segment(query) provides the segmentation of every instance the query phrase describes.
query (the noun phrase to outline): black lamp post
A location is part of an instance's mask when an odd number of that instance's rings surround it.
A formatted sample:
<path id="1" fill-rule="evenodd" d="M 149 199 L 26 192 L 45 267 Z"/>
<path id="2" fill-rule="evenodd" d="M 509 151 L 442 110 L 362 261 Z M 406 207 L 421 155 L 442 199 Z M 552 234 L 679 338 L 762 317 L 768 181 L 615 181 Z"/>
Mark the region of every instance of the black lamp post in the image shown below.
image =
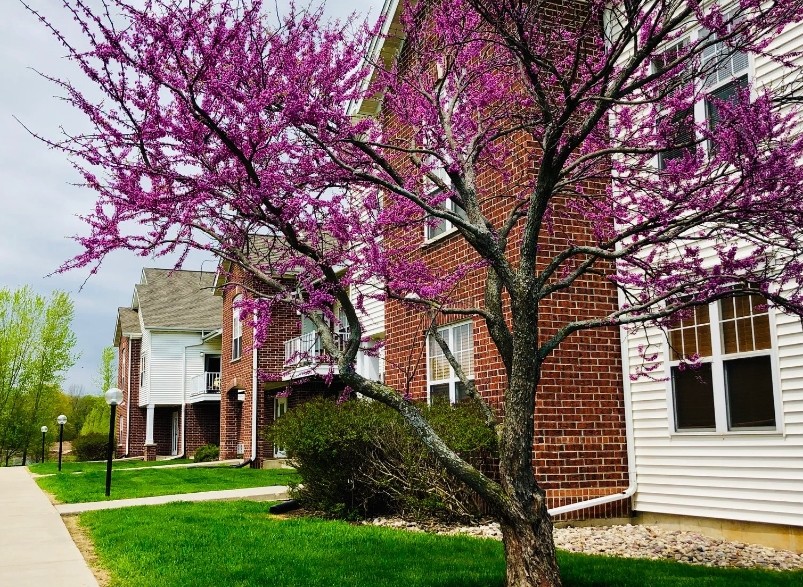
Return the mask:
<path id="1" fill-rule="evenodd" d="M 62 455 L 63 433 L 64 426 L 67 422 L 67 417 L 63 414 L 58 416 L 57 421 L 60 427 L 59 436 L 59 441 L 58 464 L 58 471 L 60 472 L 62 468 Z"/>
<path id="2" fill-rule="evenodd" d="M 112 464 L 112 455 L 114 436 L 114 430 L 116 411 L 117 405 L 122 401 L 123 395 L 122 389 L 114 388 L 110 388 L 105 394 L 106 403 L 110 406 L 110 416 L 107 458 L 106 484 L 105 491 L 106 496 L 110 495 Z"/>
<path id="3" fill-rule="evenodd" d="M 41 462 L 45 462 L 45 446 L 46 434 L 48 431 L 48 427 L 46 426 L 42 426 L 41 429 L 42 437 L 41 458 Z"/>

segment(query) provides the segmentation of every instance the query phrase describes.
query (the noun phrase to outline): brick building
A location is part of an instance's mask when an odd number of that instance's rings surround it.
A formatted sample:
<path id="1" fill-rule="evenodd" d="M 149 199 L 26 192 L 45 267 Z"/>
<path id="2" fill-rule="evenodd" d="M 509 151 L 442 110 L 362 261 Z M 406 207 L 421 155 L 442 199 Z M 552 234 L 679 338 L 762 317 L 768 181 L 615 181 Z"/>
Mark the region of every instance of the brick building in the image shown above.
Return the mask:
<path id="1" fill-rule="evenodd" d="M 537 396 L 535 440 L 532 453 L 534 471 L 539 484 L 546 489 L 550 508 L 623 493 L 629 487 L 628 458 L 620 337 L 617 327 L 573 334 L 545 363 Z M 504 367 L 481 317 L 470 319 L 431 313 L 407 302 L 389 300 L 385 308 L 385 382 L 421 401 L 445 400 L 460 401 L 462 387 L 437 344 L 425 335 L 433 320 L 466 372 L 472 374 L 478 389 L 502 417 L 502 401 L 506 380 Z M 540 327 L 543 341 L 569 321 L 605 315 L 618 307 L 617 290 L 602 278 L 590 276 L 577 281 L 570 289 L 552 295 L 542 303 Z M 434 223 L 422 216 L 420 224 L 388 239 L 406 245 L 415 245 L 411 256 L 444 275 L 479 258 L 448 222 Z M 511 186 L 527 186 L 533 173 L 531 153 L 538 146 L 517 138 L 504 171 L 485 170 L 477 179 L 477 187 L 482 193 L 500 196 L 487 199 L 482 211 L 495 226 L 500 226 L 519 194 Z M 593 226 L 585 219 L 564 210 L 556 216 L 551 235 L 539 243 L 539 267 L 569 243 L 592 242 Z M 389 35 L 379 43 L 374 58 L 386 64 L 414 57 L 402 49 L 400 18 L 403 2 L 388 1 L 383 9 Z M 476 269 L 463 276 L 450 296 L 453 307 L 484 307 L 485 269 Z M 407 123 L 382 110 L 380 99 L 363 102 L 359 115 L 379 117 L 385 130 L 386 140 L 408 146 L 413 135 Z M 625 499 L 571 513 L 571 517 L 629 516 L 629 500 Z M 588 193 L 604 193 L 607 186 L 605 179 L 584 186 Z M 521 241 L 521 232 L 512 232 L 507 250 L 515 250 Z"/>
<path id="2" fill-rule="evenodd" d="M 324 380 L 329 368 L 312 364 L 313 360 L 298 361 L 297 355 L 302 346 L 312 360 L 317 347 L 317 339 L 309 324 L 290 307 L 280 305 L 274 308 L 270 325 L 270 337 L 260 346 L 254 347 L 254 327 L 235 304 L 242 297 L 253 296 L 252 291 L 264 291 L 264 287 L 257 284 L 238 266 L 223 261 L 218 271 L 215 290 L 222 299 L 222 363 L 220 413 L 220 459 L 242 458 L 255 467 L 269 466 L 266 461 L 285 458 L 284 452 L 266 439 L 265 434 L 271 423 L 290 409 L 317 395 L 338 395 L 343 387 L 335 377 L 328 385 Z"/>
<path id="3" fill-rule="evenodd" d="M 145 268 L 142 272 L 140 283 L 135 285 L 131 306 L 119 308 L 113 344 L 118 348 L 118 387 L 124 391 L 124 399 L 118 410 L 118 455 L 154 459 L 158 456 L 191 456 L 197 448 L 206 444 L 218 444 L 220 435 L 220 378 L 221 300 L 211 292 L 215 273 Z"/>

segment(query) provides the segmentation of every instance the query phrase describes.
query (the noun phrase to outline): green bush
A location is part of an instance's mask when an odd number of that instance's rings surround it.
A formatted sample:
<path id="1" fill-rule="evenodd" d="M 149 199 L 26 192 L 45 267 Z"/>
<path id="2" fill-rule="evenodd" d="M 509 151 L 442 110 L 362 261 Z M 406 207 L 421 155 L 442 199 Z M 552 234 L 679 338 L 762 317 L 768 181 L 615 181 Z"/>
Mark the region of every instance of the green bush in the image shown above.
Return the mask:
<path id="1" fill-rule="evenodd" d="M 214 444 L 208 444 L 200 447 L 195 451 L 193 458 L 195 462 L 209 462 L 218 460 L 219 454 L 219 447 Z"/>
<path id="2" fill-rule="evenodd" d="M 89 433 L 78 437 L 72 441 L 72 451 L 75 455 L 78 461 L 86 461 L 103 460 L 107 459 L 108 443 L 108 435 L 99 433 Z"/>
<path id="3" fill-rule="evenodd" d="M 390 514 L 460 520 L 474 519 L 482 514 L 482 504 L 472 491 L 447 473 L 396 412 L 377 402 L 354 400 L 339 405 L 330 400 L 316 399 L 291 410 L 269 430 L 269 441 L 284 447 L 301 477 L 301 485 L 293 488 L 294 495 L 310 508 L 335 517 L 356 518 Z M 492 469 L 492 462 L 497 451 L 495 435 L 485 424 L 478 406 L 471 401 L 453 405 L 420 406 L 424 415 L 447 444 L 474 465 L 487 471 Z"/>

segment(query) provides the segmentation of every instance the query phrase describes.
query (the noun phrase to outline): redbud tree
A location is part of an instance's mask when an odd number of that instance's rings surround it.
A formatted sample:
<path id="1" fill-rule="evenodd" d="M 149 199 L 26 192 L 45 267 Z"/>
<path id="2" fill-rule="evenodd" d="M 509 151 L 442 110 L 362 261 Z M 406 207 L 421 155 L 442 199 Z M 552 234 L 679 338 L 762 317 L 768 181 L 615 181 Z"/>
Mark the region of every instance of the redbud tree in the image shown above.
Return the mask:
<path id="1" fill-rule="evenodd" d="M 89 233 L 77 238 L 84 250 L 63 268 L 99 267 L 107 253 L 120 249 L 156 255 L 201 248 L 243 268 L 259 286 L 260 295 L 241 304 L 256 312 L 257 341 L 265 336 L 276 304 L 291 304 L 312 320 L 344 383 L 398 411 L 450 473 L 478 493 L 501 524 L 507 561 L 507 585 L 560 585 L 544 491 L 536 483 L 532 465 L 535 401 L 543 365 L 566 337 L 592 329 L 666 324 L 678 315 L 738 291 L 760 294 L 773 307 L 803 315 L 800 280 L 803 215 L 800 113 L 795 101 L 797 56 L 771 43 L 776 35 L 802 18 L 802 1 L 589 0 L 582 2 L 495 0 L 424 0 L 382 16 L 396 20 L 393 35 L 404 38 L 399 52 L 383 52 L 383 22 L 325 22 L 320 11 L 290 10 L 280 17 L 259 0 L 63 0 L 63 9 L 80 24 L 81 35 L 67 37 L 59 29 L 56 9 L 31 10 L 58 37 L 94 89 L 90 95 L 72 81 L 51 76 L 69 102 L 89 119 L 93 131 L 44 140 L 66 153 L 99 199 L 85 218 Z M 500 440 L 498 481 L 473 468 L 439 438 L 404 392 L 360 376 L 352 367 L 363 340 L 360 300 L 349 296 L 349 288 L 369 281 L 382 284 L 383 294 L 437 313 L 478 317 L 486 325 L 506 372 L 502 420 L 462 369 L 443 338 L 432 332 L 473 401 L 479 402 Z M 589 276 L 622 293 L 619 309 L 576 317 L 545 337 L 538 325 L 544 306 Z M 411 254 L 420 245 L 421 225 L 447 219 L 477 256 L 472 266 L 436 270 Z M 726 93 L 712 91 L 711 76 L 735 76 L 737 60 L 769 60 L 789 74 L 771 87 L 749 78 Z M 449 295 L 467 272 L 481 269 L 485 276 L 485 303 L 479 308 L 463 307 Z M 553 227 L 563 218 L 583 218 L 589 228 L 583 236 L 557 234 Z M 492 171 L 511 181 L 489 184 L 481 179 Z M 490 204 L 506 210 L 501 220 L 488 214 Z M 348 327 L 345 345 L 332 333 Z M 367 117 L 365 104 L 379 106 Z"/>

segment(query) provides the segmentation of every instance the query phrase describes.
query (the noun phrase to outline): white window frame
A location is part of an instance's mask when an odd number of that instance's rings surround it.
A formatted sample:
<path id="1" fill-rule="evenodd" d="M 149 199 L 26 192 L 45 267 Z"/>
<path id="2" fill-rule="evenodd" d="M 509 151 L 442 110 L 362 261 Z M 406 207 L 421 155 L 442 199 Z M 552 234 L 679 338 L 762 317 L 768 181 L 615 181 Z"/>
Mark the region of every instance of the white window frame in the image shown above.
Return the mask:
<path id="1" fill-rule="evenodd" d="M 432 349 L 437 348 L 442 353 L 436 340 L 431 335 L 427 337 L 427 403 L 432 404 L 431 390 L 432 386 L 448 384 L 449 388 L 449 403 L 454 404 L 457 400 L 457 385 L 461 383 L 452 366 L 448 365 L 449 376 L 444 378 L 434 380 L 431 367 Z M 455 334 L 460 328 L 468 327 L 468 343 L 470 352 L 468 369 L 464 368 L 470 381 L 474 379 L 474 347 L 473 322 L 465 321 L 444 326 L 437 329 L 439 334 L 443 337 L 452 353 L 456 355 Z"/>
<path id="2" fill-rule="evenodd" d="M 448 219 L 438 219 L 437 223 L 433 225 L 431 216 L 427 216 L 423 229 L 425 245 L 439 240 L 455 232 L 456 228 Z M 440 207 L 459 215 L 464 212 L 450 197 L 439 204 Z M 445 185 L 451 185 L 451 180 L 445 170 L 438 166 L 433 172 Z M 427 179 L 424 181 L 431 186 L 430 197 L 438 193 L 440 190 L 434 183 Z M 431 233 L 443 229 L 435 234 Z"/>
<path id="3" fill-rule="evenodd" d="M 701 90 L 710 95 L 741 78 L 746 77 L 748 86 L 755 78 L 755 70 L 754 57 L 752 53 L 747 53 L 747 67 L 734 74 L 708 85 L 710 74 L 703 79 L 694 79 L 693 82 L 696 86 L 696 91 Z M 703 28 L 698 26 L 691 30 L 681 38 L 670 43 L 661 53 L 671 50 L 680 45 L 693 43 L 700 39 L 701 35 L 705 33 Z M 693 105 L 693 116 L 695 125 L 708 124 L 707 99 L 699 99 Z M 664 166 L 662 159 L 662 154 L 658 153 L 654 159 L 654 165 L 656 169 L 662 170 Z M 703 144 L 706 154 L 711 152 L 711 144 Z M 751 100 L 755 98 L 751 93 Z"/>
<path id="4" fill-rule="evenodd" d="M 142 349 L 140 352 L 139 384 L 140 388 L 144 387 L 147 373 L 147 354 Z"/>
<path id="5" fill-rule="evenodd" d="M 286 414 L 289 406 L 288 403 L 288 399 L 285 395 L 281 397 L 277 396 L 274 399 L 274 410 L 273 414 L 274 422 L 276 422 L 280 416 L 277 416 L 280 406 L 283 406 L 282 416 Z M 274 458 L 287 458 L 286 450 L 284 448 L 274 444 L 273 453 Z"/>
<path id="6" fill-rule="evenodd" d="M 676 422 L 676 409 L 673 383 L 672 368 L 678 366 L 681 361 L 672 359 L 672 349 L 667 337 L 664 343 L 664 355 L 667 367 L 666 386 L 669 429 L 671 435 L 685 436 L 690 435 L 743 435 L 768 434 L 775 435 L 783 433 L 783 408 L 781 399 L 780 376 L 778 357 L 778 339 L 776 329 L 776 315 L 771 307 L 767 312 L 769 324 L 770 348 L 746 352 L 728 353 L 724 352 L 720 301 L 708 305 L 712 353 L 711 357 L 702 357 L 699 362 L 703 364 L 711 364 L 715 427 L 706 429 L 696 428 L 688 428 L 678 429 Z M 730 429 L 728 422 L 728 405 L 725 378 L 725 363 L 734 360 L 763 356 L 769 356 L 772 381 L 773 403 L 775 414 L 775 427 L 759 427 L 753 428 L 741 427 Z M 723 302 L 729 301 L 733 298 L 725 298 Z"/>
<path id="7" fill-rule="evenodd" d="M 235 361 L 240 359 L 242 355 L 242 332 L 243 334 L 242 324 L 241 309 L 237 307 L 237 303 L 242 299 L 242 294 L 236 294 L 232 301 L 232 338 L 231 361 Z"/>

